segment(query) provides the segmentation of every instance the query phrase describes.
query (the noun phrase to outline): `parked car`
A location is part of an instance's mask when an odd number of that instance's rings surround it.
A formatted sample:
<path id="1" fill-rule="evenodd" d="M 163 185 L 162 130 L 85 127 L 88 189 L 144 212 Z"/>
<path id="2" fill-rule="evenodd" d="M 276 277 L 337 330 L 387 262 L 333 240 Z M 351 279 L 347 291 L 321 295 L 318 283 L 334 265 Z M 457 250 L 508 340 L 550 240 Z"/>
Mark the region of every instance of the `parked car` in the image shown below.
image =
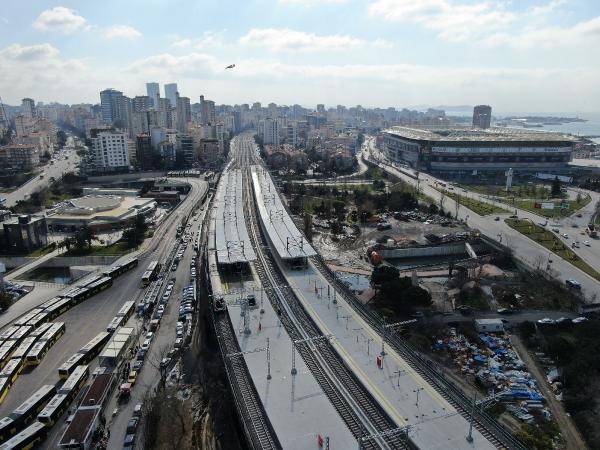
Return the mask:
<path id="1" fill-rule="evenodd" d="M 133 370 L 129 373 L 127 382 L 131 384 L 132 385 L 134 385 L 137 380 L 137 372 L 134 370 Z"/>
<path id="2" fill-rule="evenodd" d="M 135 360 L 131 366 L 131 370 L 138 372 L 140 371 L 143 365 L 143 361 L 141 360 Z"/>
<path id="3" fill-rule="evenodd" d="M 127 434 L 125 437 L 123 447 L 125 449 L 133 449 L 135 444 L 135 434 Z"/>
<path id="4" fill-rule="evenodd" d="M 174 343 L 174 347 L 179 349 L 180 348 L 183 346 L 183 339 L 181 338 L 177 338 Z"/>
<path id="5" fill-rule="evenodd" d="M 135 434 L 139 421 L 140 420 L 136 417 L 132 417 L 128 422 L 126 432 L 128 434 Z"/>
<path id="6" fill-rule="evenodd" d="M 162 359 L 160 363 L 160 368 L 164 368 L 168 367 L 171 362 L 171 358 L 167 357 L 166 357 Z"/>
<path id="7" fill-rule="evenodd" d="M 133 411 L 133 416 L 136 417 L 141 417 L 142 413 L 142 404 L 136 404 Z"/>

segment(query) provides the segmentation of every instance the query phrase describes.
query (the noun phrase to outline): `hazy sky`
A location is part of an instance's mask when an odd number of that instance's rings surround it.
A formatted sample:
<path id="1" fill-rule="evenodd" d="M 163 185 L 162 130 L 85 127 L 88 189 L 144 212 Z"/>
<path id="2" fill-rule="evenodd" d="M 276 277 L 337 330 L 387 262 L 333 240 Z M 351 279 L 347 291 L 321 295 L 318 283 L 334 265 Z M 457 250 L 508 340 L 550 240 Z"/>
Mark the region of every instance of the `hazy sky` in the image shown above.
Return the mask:
<path id="1" fill-rule="evenodd" d="M 600 111 L 600 0 L 218 0 L 88 0 L 82 1 L 6 0 L 0 10 L 0 95 L 6 104 L 18 104 L 25 95 L 40 101 L 79 102 L 99 102 L 99 91 L 111 86 L 131 96 L 145 94 L 146 81 L 177 82 L 180 93 L 196 101 L 201 93 L 219 103 L 249 103 L 256 101 L 313 106 L 317 103 L 374 106 L 452 105 L 488 103 L 498 112 L 581 112 Z M 232 62 L 237 66 L 232 71 L 223 68 Z"/>

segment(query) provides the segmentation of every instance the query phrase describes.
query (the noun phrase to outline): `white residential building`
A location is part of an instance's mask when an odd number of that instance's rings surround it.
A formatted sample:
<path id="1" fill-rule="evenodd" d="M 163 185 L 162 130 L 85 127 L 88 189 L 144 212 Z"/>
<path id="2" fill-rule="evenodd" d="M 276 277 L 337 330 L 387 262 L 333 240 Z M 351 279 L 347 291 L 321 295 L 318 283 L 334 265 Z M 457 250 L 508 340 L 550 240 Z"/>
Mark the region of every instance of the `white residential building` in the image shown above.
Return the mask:
<path id="1" fill-rule="evenodd" d="M 130 165 L 129 149 L 128 144 L 128 137 L 126 132 L 110 130 L 98 132 L 96 136 L 91 139 L 92 144 L 93 164 L 93 170 L 100 172 L 107 172 L 123 170 L 128 170 Z"/>
<path id="2" fill-rule="evenodd" d="M 279 145 L 280 141 L 280 130 L 278 121 L 270 118 L 265 119 L 260 121 L 259 126 L 259 132 L 265 145 L 268 144 Z"/>

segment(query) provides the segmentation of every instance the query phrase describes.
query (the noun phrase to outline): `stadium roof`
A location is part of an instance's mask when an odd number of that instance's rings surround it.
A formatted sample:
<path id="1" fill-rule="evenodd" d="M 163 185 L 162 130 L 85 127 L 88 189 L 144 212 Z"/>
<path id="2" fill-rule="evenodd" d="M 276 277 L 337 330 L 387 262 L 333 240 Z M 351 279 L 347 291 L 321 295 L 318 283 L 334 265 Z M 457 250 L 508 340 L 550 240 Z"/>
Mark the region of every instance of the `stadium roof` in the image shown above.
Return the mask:
<path id="1" fill-rule="evenodd" d="M 566 142 L 570 143 L 575 142 L 575 138 L 571 136 L 559 133 L 525 130 L 510 128 L 494 127 L 486 129 L 459 127 L 421 128 L 412 128 L 397 126 L 384 130 L 385 133 L 412 140 L 443 142 L 527 142 L 535 143 L 554 142 Z"/>

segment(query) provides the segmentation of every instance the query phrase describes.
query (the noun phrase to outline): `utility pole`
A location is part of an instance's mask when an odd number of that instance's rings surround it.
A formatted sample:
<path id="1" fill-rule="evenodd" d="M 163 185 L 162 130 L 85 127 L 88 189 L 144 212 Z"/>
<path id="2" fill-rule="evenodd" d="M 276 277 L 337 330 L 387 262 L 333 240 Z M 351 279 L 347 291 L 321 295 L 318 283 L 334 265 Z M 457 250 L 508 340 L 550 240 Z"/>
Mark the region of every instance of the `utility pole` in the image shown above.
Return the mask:
<path id="1" fill-rule="evenodd" d="M 418 387 L 412 391 L 416 393 L 416 401 L 415 405 L 418 409 L 419 403 L 419 395 L 420 391 L 424 390 L 424 388 L 422 387 Z"/>
<path id="2" fill-rule="evenodd" d="M 472 431 L 476 405 L 476 399 L 477 393 L 475 392 L 473 399 L 473 401 L 471 415 L 469 423 L 469 429 L 468 433 L 466 437 L 467 442 L 472 443 L 473 441 Z"/>

